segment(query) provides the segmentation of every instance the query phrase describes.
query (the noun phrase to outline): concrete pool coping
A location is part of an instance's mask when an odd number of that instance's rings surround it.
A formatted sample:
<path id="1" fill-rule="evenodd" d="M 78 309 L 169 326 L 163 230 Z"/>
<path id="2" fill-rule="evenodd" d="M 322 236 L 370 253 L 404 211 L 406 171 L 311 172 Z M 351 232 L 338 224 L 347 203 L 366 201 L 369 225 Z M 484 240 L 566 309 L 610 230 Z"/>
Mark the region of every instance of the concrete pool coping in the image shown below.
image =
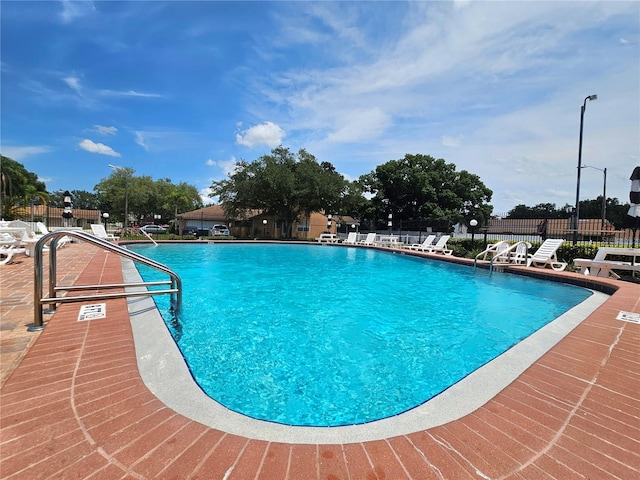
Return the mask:
<path id="1" fill-rule="evenodd" d="M 335 427 L 308 427 L 290 426 L 254 419 L 228 409 L 206 395 L 194 381 L 176 344 L 170 334 L 152 299 L 139 297 L 128 302 L 129 310 L 140 374 L 147 387 L 167 406 L 185 416 L 210 427 L 256 440 L 300 444 L 325 444 L 373 441 L 433 428 L 463 417 L 485 404 L 519 376 L 609 298 L 608 295 L 592 290 L 593 295 L 507 351 L 440 394 L 421 405 L 399 415 L 363 424 Z M 126 282 L 138 281 L 140 277 L 132 261 L 122 260 L 123 275 Z"/>

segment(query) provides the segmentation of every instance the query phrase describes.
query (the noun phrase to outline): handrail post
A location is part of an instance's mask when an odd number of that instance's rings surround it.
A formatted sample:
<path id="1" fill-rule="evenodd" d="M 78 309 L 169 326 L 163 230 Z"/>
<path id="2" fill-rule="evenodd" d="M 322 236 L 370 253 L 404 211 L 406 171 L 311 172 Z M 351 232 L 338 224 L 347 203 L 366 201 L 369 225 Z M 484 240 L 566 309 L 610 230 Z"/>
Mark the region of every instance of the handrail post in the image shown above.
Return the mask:
<path id="1" fill-rule="evenodd" d="M 156 293 L 169 294 L 174 307 L 174 314 L 180 314 L 182 301 L 182 283 L 180 278 L 175 272 L 165 265 L 144 256 L 81 231 L 67 230 L 61 230 L 47 233 L 37 241 L 34 250 L 34 324 L 28 327 L 28 331 L 38 331 L 43 329 L 43 303 L 50 302 L 50 310 L 46 313 L 53 313 L 56 309 L 57 303 L 63 303 L 81 300 L 77 298 L 61 298 L 56 301 L 57 262 L 56 251 L 59 238 L 66 236 L 79 238 L 100 248 L 104 248 L 132 261 L 141 263 L 169 275 L 172 287 L 169 291 L 160 291 Z M 44 279 L 43 274 L 43 251 L 45 244 L 50 241 L 49 288 L 49 296 L 44 299 L 43 294 Z M 151 296 L 155 295 L 154 291 L 150 290 L 144 293 Z M 126 283 L 121 286 L 126 287 Z M 101 296 L 97 294 L 96 298 Z M 105 298 L 113 298 L 109 296 Z"/>
<path id="2" fill-rule="evenodd" d="M 58 241 L 58 236 L 55 236 L 52 240 L 50 244 L 49 263 L 49 298 L 56 298 L 55 286 L 57 278 L 57 262 L 56 253 Z M 55 302 L 51 302 L 48 307 L 47 313 L 52 313 L 56 311 L 57 306 Z"/>
<path id="3" fill-rule="evenodd" d="M 39 331 L 43 329 L 43 316 L 42 305 L 40 299 L 42 298 L 43 278 L 43 267 L 42 263 L 43 252 L 43 248 L 46 242 L 46 236 L 38 240 L 34 248 L 34 323 L 28 327 L 27 331 Z"/>

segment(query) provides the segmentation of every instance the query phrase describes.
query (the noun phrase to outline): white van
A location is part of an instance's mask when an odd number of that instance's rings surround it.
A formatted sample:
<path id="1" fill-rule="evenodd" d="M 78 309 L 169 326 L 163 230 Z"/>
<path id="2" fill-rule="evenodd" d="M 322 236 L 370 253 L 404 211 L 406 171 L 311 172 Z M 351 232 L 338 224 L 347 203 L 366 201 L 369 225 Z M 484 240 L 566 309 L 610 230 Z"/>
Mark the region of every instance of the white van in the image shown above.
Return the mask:
<path id="1" fill-rule="evenodd" d="M 229 236 L 230 234 L 229 230 L 227 226 L 223 224 L 215 224 L 210 230 L 211 237 L 212 236 Z"/>

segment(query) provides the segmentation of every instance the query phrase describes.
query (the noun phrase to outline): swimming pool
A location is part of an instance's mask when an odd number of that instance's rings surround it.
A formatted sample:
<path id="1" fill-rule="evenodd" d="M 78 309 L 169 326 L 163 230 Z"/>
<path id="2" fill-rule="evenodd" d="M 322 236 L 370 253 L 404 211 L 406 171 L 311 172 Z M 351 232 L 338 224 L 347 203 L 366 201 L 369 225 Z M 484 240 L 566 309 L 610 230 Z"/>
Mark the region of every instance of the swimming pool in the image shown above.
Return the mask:
<path id="1" fill-rule="evenodd" d="M 591 294 L 588 290 L 508 275 L 489 275 L 484 271 L 368 249 L 303 245 L 214 245 L 163 245 L 159 247 L 137 246 L 133 249 L 168 265 L 181 275 L 185 290 L 180 332 L 172 331 L 195 378 L 208 394 L 231 409 L 259 419 L 291 425 L 332 426 L 365 423 L 409 410 L 443 391 Z M 168 311 L 168 300 L 156 297 L 161 310 Z M 142 270 L 144 278 L 151 279 L 150 271 Z"/>

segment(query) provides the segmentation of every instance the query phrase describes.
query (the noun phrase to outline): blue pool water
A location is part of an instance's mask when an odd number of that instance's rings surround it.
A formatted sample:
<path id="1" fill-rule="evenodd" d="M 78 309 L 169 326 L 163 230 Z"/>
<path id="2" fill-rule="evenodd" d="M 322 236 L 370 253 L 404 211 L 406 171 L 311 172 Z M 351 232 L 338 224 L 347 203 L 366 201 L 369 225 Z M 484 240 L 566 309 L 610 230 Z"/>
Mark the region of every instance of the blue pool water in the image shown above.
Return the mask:
<path id="1" fill-rule="evenodd" d="M 233 244 L 189 245 L 165 244 L 156 246 L 129 246 L 135 251 L 166 264 L 181 276 L 184 288 L 183 309 L 177 329 L 171 320 L 168 296 L 154 297 L 197 383 L 211 397 L 232 410 L 254 418 L 291 425 L 333 426 L 363 423 L 402 413 L 429 400 L 591 295 L 586 289 L 505 274 L 489 275 L 483 270 L 368 249 L 306 245 L 268 244 L 261 245 Z M 167 278 L 145 267 L 139 267 L 144 280 Z"/>

